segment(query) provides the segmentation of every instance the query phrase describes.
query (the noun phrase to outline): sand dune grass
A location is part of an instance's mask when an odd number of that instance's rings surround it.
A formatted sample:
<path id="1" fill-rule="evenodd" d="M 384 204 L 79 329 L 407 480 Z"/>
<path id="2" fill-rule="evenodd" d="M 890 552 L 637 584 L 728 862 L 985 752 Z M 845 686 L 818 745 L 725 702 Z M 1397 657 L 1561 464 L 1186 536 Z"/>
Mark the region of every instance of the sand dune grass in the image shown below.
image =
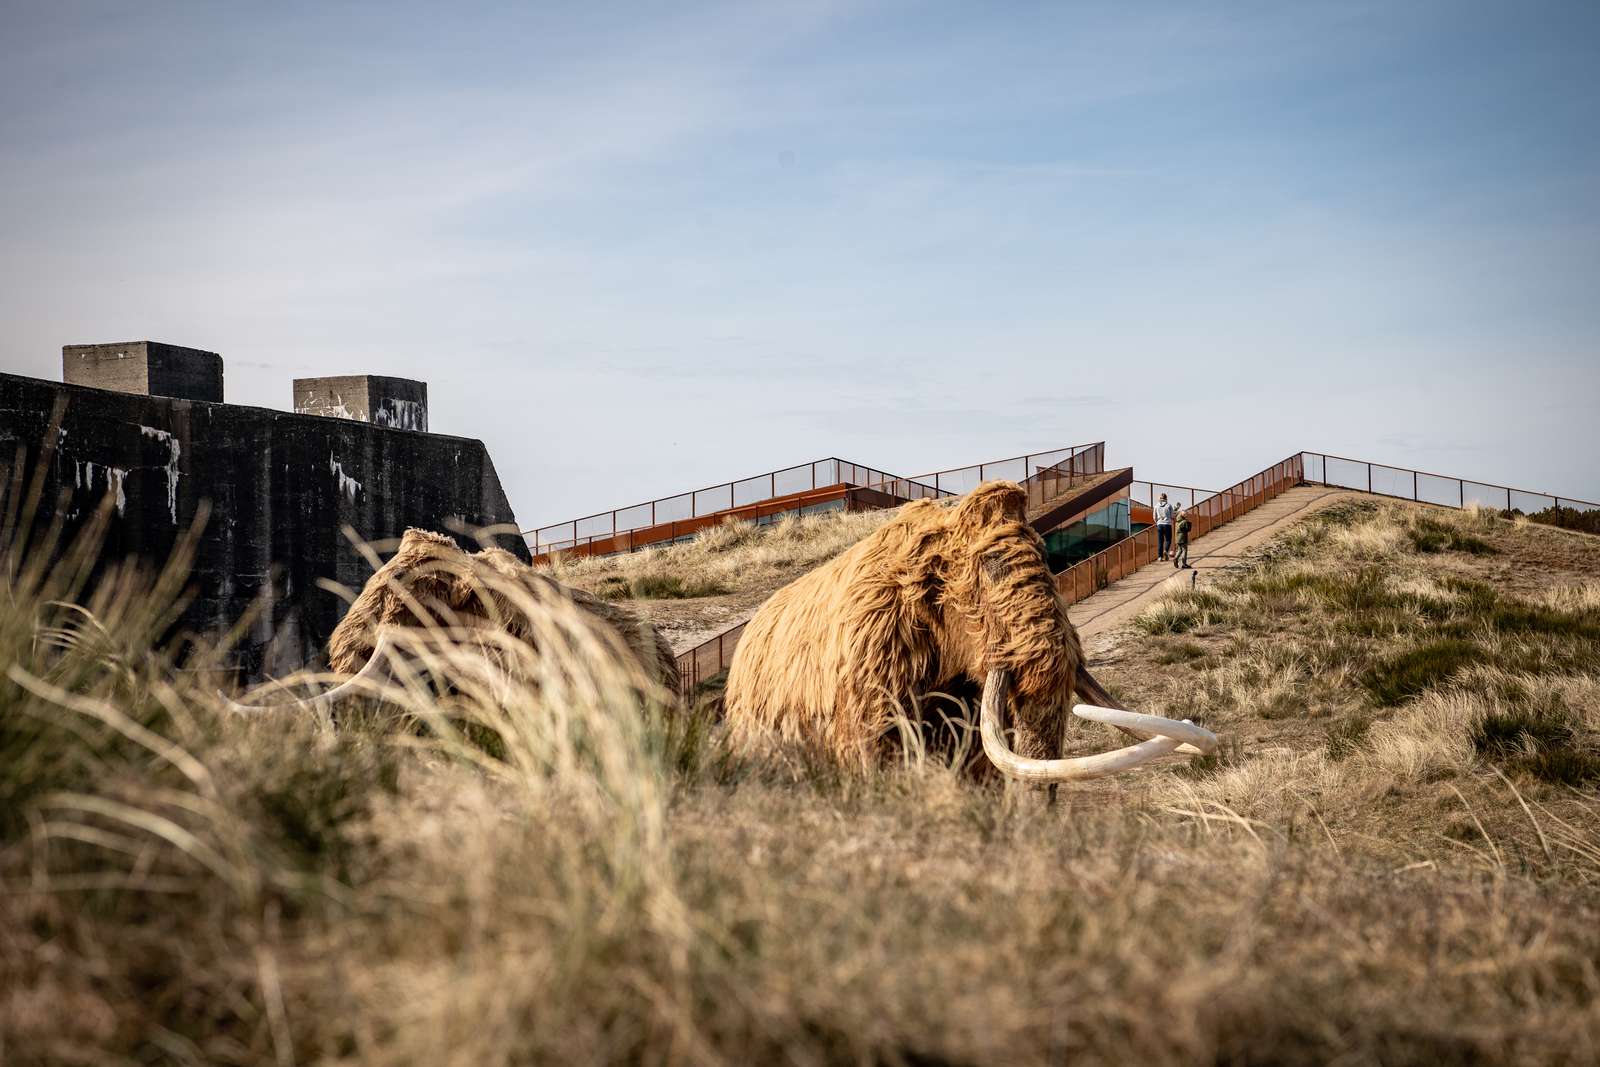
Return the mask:
<path id="1" fill-rule="evenodd" d="M 1287 1063 L 1586 1062 L 1600 1053 L 1599 837 L 1558 803 L 1558 787 L 1507 763 L 1550 741 L 1588 738 L 1595 728 L 1592 682 L 1584 671 L 1515 672 L 1483 663 L 1377 717 L 1343 761 L 1321 750 L 1252 753 L 1070 794 L 1054 809 L 915 755 L 867 775 L 842 775 L 789 756 L 736 761 L 704 724 L 675 717 L 575 611 L 557 600 L 523 605 L 541 622 L 538 648 L 501 650 L 520 659 L 515 683 L 436 633 L 415 637 L 412 651 L 454 682 L 448 697 L 413 678 L 332 723 L 304 714 L 233 717 L 215 697 L 204 649 L 155 642 L 181 588 L 182 559 L 163 578 L 117 570 L 85 592 L 87 549 L 49 569 L 6 554 L 0 621 L 0 1060 L 19 1063 L 457 1064 L 564 1063 Z M 1442 844 L 1412 859 L 1367 839 L 1398 815 L 1381 782 L 1457 785 L 1485 821 L 1491 803 L 1517 816 L 1469 835 L 1463 805 L 1417 811 Z M 1341 659 L 1343 643 L 1268 654 L 1245 638 L 1209 700 Z M 1564 729 L 1507 723 L 1472 734 L 1496 712 L 1549 708 Z M 1566 641 L 1539 629 L 1517 640 Z"/>
<path id="2" fill-rule="evenodd" d="M 1530 584 L 1529 539 L 1564 535 L 1518 527 L 1487 512 L 1454 513 L 1363 503 L 1327 513 L 1294 529 L 1266 550 L 1263 561 L 1205 589 L 1176 591 L 1144 611 L 1135 625 L 1159 642 L 1184 641 L 1188 674 L 1170 677 L 1150 698 L 1237 735 L 1279 735 L 1292 748 L 1274 766 L 1250 759 L 1200 782 L 1178 781 L 1162 787 L 1271 822 L 1313 809 L 1334 841 L 1366 835 L 1365 849 L 1438 861 L 1451 852 L 1539 869 L 1545 875 L 1591 883 L 1598 875 L 1585 845 L 1553 855 L 1540 825 L 1572 826 L 1586 842 L 1596 838 L 1595 793 L 1600 782 L 1600 583 L 1582 569 L 1551 574 L 1542 588 L 1507 593 L 1484 569 L 1486 556 L 1517 569 L 1524 588 Z M 1581 549 L 1600 559 L 1600 545 Z"/>
<path id="3" fill-rule="evenodd" d="M 773 587 L 835 556 L 892 517 L 893 510 L 853 512 L 838 511 L 806 516 L 789 515 L 766 527 L 736 520 L 706 529 L 687 542 L 618 555 L 554 561 L 549 568 L 560 581 L 595 593 L 648 598 L 667 588 L 669 595 L 712 595 Z"/>

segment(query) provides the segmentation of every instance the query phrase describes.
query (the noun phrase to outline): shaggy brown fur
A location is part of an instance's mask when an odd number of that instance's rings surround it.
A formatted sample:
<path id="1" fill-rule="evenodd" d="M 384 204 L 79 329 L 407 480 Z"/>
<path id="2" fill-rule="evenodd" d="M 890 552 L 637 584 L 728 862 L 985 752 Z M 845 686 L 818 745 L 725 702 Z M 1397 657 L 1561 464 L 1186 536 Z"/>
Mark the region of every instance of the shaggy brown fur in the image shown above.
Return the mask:
<path id="1" fill-rule="evenodd" d="M 915 716 L 922 697 L 935 692 L 975 691 L 990 669 L 1002 667 L 1012 671 L 1014 746 L 1023 756 L 1058 756 L 1081 648 L 1048 569 L 1042 539 L 1023 522 L 1027 494 L 1012 482 L 989 482 L 952 507 L 931 501 L 912 502 L 880 529 L 833 560 L 776 592 L 751 620 L 736 651 L 726 689 L 727 718 L 734 738 L 747 746 L 763 740 L 793 741 L 846 765 L 867 766 L 891 750 L 895 715 Z"/>
<path id="2" fill-rule="evenodd" d="M 383 626 L 415 626 L 427 621 L 444 625 L 490 621 L 525 639 L 530 629 L 520 609 L 500 591 L 509 583 L 523 585 L 544 596 L 555 590 L 614 631 L 651 676 L 675 693 L 678 680 L 675 656 L 663 637 L 626 607 L 608 603 L 583 591 L 565 587 L 529 567 L 503 548 L 489 548 L 469 555 L 447 536 L 415 528 L 406 530 L 396 554 L 372 575 L 329 639 L 329 667 L 341 673 L 355 673 L 372 654 L 378 629 Z"/>

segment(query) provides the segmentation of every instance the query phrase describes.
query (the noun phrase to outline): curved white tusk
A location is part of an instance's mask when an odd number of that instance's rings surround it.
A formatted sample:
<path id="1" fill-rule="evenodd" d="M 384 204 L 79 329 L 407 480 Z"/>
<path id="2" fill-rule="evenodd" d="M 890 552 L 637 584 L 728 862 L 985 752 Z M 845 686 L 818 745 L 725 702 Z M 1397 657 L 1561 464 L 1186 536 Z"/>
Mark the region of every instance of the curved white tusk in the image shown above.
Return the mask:
<path id="1" fill-rule="evenodd" d="M 1165 736 L 1184 742 L 1177 748 L 1177 752 L 1191 754 L 1209 754 L 1217 749 L 1219 741 L 1215 734 L 1187 720 L 1178 721 L 1158 716 L 1080 703 L 1073 708 L 1073 713 L 1082 718 L 1115 726 L 1143 737 Z"/>
<path id="2" fill-rule="evenodd" d="M 327 708 L 347 694 L 359 691 L 376 692 L 378 684 L 389 677 L 388 658 L 395 653 L 393 642 L 388 633 L 381 633 L 368 660 L 356 674 L 330 689 L 316 696 L 269 704 L 250 704 L 223 697 L 230 710 L 246 714 L 300 707 L 306 705 L 316 708 Z"/>
<path id="3" fill-rule="evenodd" d="M 1024 757 L 1011 750 L 1004 740 L 1001 723 L 1010 679 L 1006 670 L 991 670 L 987 676 L 981 703 L 980 734 L 985 754 L 1001 772 L 1012 778 L 1041 784 L 1092 779 L 1125 771 L 1177 750 L 1183 742 L 1178 737 L 1160 736 L 1133 746 L 1085 757 L 1046 759 Z"/>

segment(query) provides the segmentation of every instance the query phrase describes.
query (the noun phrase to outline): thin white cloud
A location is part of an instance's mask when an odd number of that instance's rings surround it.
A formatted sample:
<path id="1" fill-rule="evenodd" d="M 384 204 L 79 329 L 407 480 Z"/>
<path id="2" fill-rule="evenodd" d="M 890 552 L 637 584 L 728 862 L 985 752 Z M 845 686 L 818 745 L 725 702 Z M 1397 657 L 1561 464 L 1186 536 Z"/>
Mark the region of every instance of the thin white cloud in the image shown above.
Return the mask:
<path id="1" fill-rule="evenodd" d="M 646 9 L 483 7 L 461 18 L 404 6 L 221 15 L 209 7 L 126 12 L 104 20 L 59 14 L 0 45 L 0 87 L 23 104 L 0 118 L 11 151 L 0 159 L 0 358 L 8 369 L 55 376 L 62 342 L 149 335 L 223 350 L 233 399 L 287 406 L 290 376 L 311 367 L 406 374 L 431 381 L 436 429 L 486 438 L 523 521 L 544 521 L 835 451 L 894 469 L 943 465 L 1105 436 L 1116 454 L 1178 481 L 1227 481 L 1300 445 L 1423 455 L 1422 439 L 1488 442 L 1487 456 L 1600 491 L 1572 443 L 1553 440 L 1548 406 L 1596 393 L 1594 175 L 1578 164 L 1492 180 L 1454 174 L 1428 148 L 1375 150 L 1344 100 L 1375 85 L 1405 101 L 1417 86 L 1373 61 L 1430 63 L 1439 8 L 1333 4 L 1291 9 L 1093 6 L 1008 10 L 799 3 Z M 117 80 L 109 60 L 162 44 L 169 60 L 136 85 Z M 1446 84 L 1476 84 L 1496 71 L 1425 68 Z M 1493 142 L 1460 150 L 1482 170 L 1493 164 Z M 1411 103 L 1424 123 L 1438 102 L 1421 94 Z"/>

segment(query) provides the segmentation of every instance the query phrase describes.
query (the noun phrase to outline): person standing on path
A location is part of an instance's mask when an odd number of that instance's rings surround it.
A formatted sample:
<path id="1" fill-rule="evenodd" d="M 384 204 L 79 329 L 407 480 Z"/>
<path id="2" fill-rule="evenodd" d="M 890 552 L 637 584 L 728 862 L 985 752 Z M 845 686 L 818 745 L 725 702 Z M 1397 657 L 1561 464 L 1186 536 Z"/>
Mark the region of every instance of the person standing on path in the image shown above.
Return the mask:
<path id="1" fill-rule="evenodd" d="M 1189 568 L 1188 555 L 1189 538 L 1191 527 L 1191 522 L 1187 513 L 1178 505 L 1174 525 L 1174 541 L 1176 548 L 1173 554 L 1173 561 L 1175 569 L 1185 569 Z"/>
<path id="2" fill-rule="evenodd" d="M 1176 504 L 1169 504 L 1166 493 L 1161 493 L 1157 504 L 1153 510 L 1158 534 L 1158 559 L 1164 561 L 1168 559 L 1172 543 L 1172 527 L 1173 517 L 1177 510 Z"/>

